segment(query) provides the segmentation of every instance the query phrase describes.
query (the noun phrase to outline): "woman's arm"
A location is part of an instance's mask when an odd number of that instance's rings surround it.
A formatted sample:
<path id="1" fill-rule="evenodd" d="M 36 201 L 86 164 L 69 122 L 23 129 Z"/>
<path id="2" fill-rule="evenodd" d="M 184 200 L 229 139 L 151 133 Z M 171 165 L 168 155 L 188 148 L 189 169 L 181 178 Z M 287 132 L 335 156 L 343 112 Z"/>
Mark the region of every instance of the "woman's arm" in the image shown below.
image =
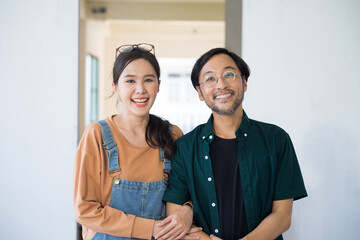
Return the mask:
<path id="1" fill-rule="evenodd" d="M 192 224 L 193 218 L 193 210 L 191 206 L 187 205 L 180 205 L 168 202 L 166 204 L 166 210 L 168 217 L 160 224 L 169 224 L 160 232 L 154 237 L 161 240 L 166 239 L 210 239 L 205 233 L 201 231 L 203 229 Z"/>
<path id="2" fill-rule="evenodd" d="M 74 207 L 76 219 L 80 224 L 94 231 L 120 237 L 151 239 L 153 232 L 155 222 L 154 220 L 137 217 L 135 215 L 127 214 L 117 209 L 107 206 L 106 202 L 110 196 L 105 196 L 107 195 L 102 177 L 108 169 L 103 169 L 104 156 L 106 156 L 106 151 L 102 148 L 101 127 L 96 123 L 89 125 L 80 143 L 76 153 L 74 171 Z"/>

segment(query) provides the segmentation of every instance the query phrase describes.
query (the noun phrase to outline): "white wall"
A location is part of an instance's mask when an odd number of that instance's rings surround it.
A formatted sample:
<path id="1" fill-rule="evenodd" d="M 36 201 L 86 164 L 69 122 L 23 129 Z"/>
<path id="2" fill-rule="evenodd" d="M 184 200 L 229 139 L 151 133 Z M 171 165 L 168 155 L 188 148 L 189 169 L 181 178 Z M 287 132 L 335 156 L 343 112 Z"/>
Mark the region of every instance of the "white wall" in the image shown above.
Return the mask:
<path id="1" fill-rule="evenodd" d="M 352 240 L 359 239 L 360 213 L 360 16 L 360 2 L 356 0 L 313 0 L 291 1 L 243 0 L 243 44 L 242 49 L 243 57 L 251 67 L 252 73 L 249 80 L 244 106 L 249 116 L 253 118 L 278 124 L 290 134 L 294 143 L 302 169 L 309 197 L 294 203 L 292 228 L 284 235 L 288 239 L 296 240 L 311 239 L 343 239 Z"/>
<path id="2" fill-rule="evenodd" d="M 0 134 L 0 238 L 9 240 L 14 239 L 75 239 L 76 231 L 72 203 L 72 182 L 73 162 L 77 141 L 78 44 L 78 1 L 66 0 L 51 0 L 47 1 L 35 0 L 0 0 L 0 9 Z"/>

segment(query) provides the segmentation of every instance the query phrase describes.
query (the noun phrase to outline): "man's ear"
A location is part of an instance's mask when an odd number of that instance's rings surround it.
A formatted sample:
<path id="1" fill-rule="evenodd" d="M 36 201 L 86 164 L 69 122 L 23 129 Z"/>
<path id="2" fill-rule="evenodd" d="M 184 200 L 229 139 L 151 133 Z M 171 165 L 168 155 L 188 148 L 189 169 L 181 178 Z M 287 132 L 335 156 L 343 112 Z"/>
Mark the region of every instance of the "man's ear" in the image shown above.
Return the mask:
<path id="1" fill-rule="evenodd" d="M 200 86 L 196 86 L 196 88 L 200 101 L 204 101 L 203 95 L 201 91 Z"/>
<path id="2" fill-rule="evenodd" d="M 247 90 L 247 82 L 245 78 L 244 77 L 242 78 L 243 84 L 243 89 L 245 93 Z"/>
<path id="3" fill-rule="evenodd" d="M 159 78 L 158 83 L 158 93 L 160 89 L 160 86 L 161 80 Z"/>

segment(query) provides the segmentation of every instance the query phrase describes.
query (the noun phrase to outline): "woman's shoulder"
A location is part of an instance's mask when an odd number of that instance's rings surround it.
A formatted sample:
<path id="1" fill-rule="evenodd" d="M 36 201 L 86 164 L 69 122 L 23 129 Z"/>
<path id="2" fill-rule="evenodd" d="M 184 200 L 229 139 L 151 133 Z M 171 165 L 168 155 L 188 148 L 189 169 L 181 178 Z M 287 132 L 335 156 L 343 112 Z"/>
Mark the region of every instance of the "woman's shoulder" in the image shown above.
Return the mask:
<path id="1" fill-rule="evenodd" d="M 91 122 L 86 128 L 83 134 L 79 143 L 79 149 L 87 149 L 85 150 L 91 149 L 98 148 L 99 144 L 101 147 L 102 143 L 102 133 L 100 124 L 97 122 Z"/>
<path id="2" fill-rule="evenodd" d="M 94 135 L 98 135 L 100 134 L 101 136 L 101 128 L 100 124 L 96 121 L 91 123 L 86 127 L 86 128 L 84 132 L 84 135 L 88 135 L 92 136 Z"/>
<path id="3" fill-rule="evenodd" d="M 183 133 L 181 129 L 176 125 L 172 124 L 173 132 L 173 136 L 175 140 L 176 140 L 184 135 L 183 134 Z"/>

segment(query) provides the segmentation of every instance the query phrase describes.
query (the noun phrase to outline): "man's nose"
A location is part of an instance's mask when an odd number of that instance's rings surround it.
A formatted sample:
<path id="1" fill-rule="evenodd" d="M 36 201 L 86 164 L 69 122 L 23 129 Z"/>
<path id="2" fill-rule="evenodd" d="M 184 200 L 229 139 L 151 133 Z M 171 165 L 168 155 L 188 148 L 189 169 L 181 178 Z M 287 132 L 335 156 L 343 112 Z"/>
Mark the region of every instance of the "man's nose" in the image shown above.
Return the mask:
<path id="1" fill-rule="evenodd" d="M 225 88 L 227 86 L 227 82 L 221 77 L 219 77 L 218 79 L 217 77 L 216 88 L 221 89 Z"/>

